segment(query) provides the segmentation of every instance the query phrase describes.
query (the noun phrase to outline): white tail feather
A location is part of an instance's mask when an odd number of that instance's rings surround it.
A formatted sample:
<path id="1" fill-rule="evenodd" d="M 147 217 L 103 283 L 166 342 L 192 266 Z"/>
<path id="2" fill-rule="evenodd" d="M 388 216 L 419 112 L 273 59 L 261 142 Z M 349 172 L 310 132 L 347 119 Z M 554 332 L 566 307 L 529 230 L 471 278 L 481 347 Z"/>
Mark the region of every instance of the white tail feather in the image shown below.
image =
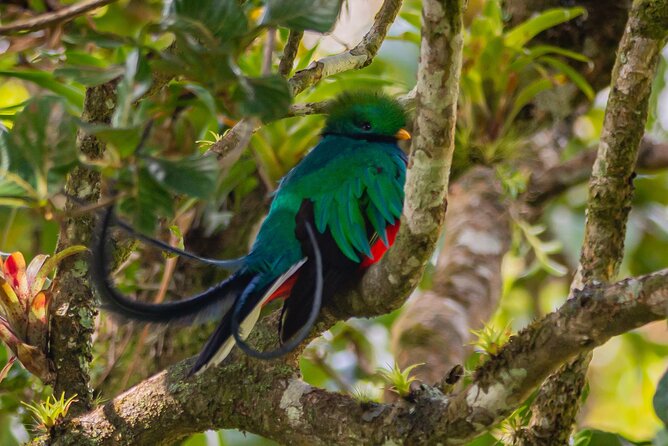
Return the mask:
<path id="1" fill-rule="evenodd" d="M 306 262 L 307 258 L 303 258 L 298 262 L 293 265 L 283 274 L 277 279 L 267 291 L 259 302 L 240 324 L 240 337 L 245 340 L 251 332 L 258 320 L 263 306 L 266 302 L 281 285 L 286 281 Z M 229 336 L 209 362 L 195 373 L 199 374 L 212 366 L 220 364 L 229 354 L 236 343 L 233 336 Z"/>

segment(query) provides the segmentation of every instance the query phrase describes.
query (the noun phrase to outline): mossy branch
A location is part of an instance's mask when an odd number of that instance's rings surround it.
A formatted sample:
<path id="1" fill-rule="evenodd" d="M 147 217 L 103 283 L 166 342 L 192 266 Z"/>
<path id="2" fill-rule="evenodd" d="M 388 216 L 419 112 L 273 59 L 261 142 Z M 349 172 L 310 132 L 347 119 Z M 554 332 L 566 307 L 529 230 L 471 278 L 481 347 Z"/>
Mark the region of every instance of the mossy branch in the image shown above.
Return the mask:
<path id="1" fill-rule="evenodd" d="M 616 277 L 622 259 L 627 220 L 630 210 L 638 151 L 647 119 L 649 98 L 661 51 L 668 36 L 668 0 L 634 0 L 625 30 L 620 42 L 612 75 L 612 86 L 605 113 L 602 133 L 590 180 L 585 235 L 578 271 L 570 288 L 577 289 L 592 284 L 609 282 Z M 534 444 L 538 441 L 546 441 L 550 444 L 567 444 L 581 400 L 580 396 L 585 382 L 585 376 L 591 356 L 587 354 L 577 358 L 546 381 L 531 407 L 533 416 L 529 427 L 518 434 L 518 444 Z"/>
<path id="2" fill-rule="evenodd" d="M 473 383 L 457 395 L 444 395 L 435 389 L 425 386 L 411 396 L 412 403 L 362 405 L 352 397 L 312 387 L 299 379 L 292 368 L 280 360 L 259 362 L 235 353 L 225 365 L 189 379 L 185 377 L 193 360 L 186 360 L 147 380 L 95 410 L 68 421 L 58 427 L 52 445 L 165 444 L 206 429 L 235 428 L 251 431 L 287 444 L 339 445 L 372 445 L 393 442 L 397 444 L 460 444 L 488 429 L 512 412 L 543 379 L 565 361 L 604 343 L 610 338 L 656 320 L 665 319 L 668 314 L 668 269 L 653 274 L 625 280 L 611 285 L 598 285 L 580 290 L 558 310 L 514 336 L 475 373 Z"/>

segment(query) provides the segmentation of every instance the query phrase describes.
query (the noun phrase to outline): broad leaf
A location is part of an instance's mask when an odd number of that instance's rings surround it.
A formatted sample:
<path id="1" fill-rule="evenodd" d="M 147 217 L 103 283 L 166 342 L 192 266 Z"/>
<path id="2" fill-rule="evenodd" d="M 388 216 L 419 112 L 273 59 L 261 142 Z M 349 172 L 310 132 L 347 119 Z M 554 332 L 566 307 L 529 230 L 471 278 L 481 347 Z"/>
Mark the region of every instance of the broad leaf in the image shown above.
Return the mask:
<path id="1" fill-rule="evenodd" d="M 126 157 L 133 154 L 141 138 L 142 129 L 138 126 L 134 126 L 121 128 L 115 128 L 101 124 L 89 124 L 84 122 L 80 122 L 80 126 L 88 133 L 97 137 L 111 146 L 122 157 Z"/>
<path id="2" fill-rule="evenodd" d="M 181 193 L 195 197 L 204 199 L 209 197 L 214 189 L 218 171 L 218 164 L 214 158 L 209 156 L 203 156 L 174 161 L 158 159 L 151 159 L 147 160 L 147 170 L 152 175 L 153 179 L 166 188 L 177 193 Z"/>
<path id="3" fill-rule="evenodd" d="M 292 99 L 287 81 L 282 76 L 276 75 L 271 75 L 255 78 L 240 78 L 239 83 L 239 92 L 238 99 L 241 112 L 245 115 L 254 115 L 259 117 L 264 121 L 268 121 L 279 118 L 286 115 Z"/>
<path id="4" fill-rule="evenodd" d="M 242 35 L 247 31 L 247 19 L 240 6 L 238 0 L 201 0 L 197 1 L 189 0 L 174 0 L 171 5 L 170 13 L 175 16 L 179 17 L 183 17 L 200 22 L 209 29 L 214 36 L 228 39 Z"/>
<path id="5" fill-rule="evenodd" d="M 72 80 L 88 87 L 102 84 L 112 80 L 124 74 L 124 67 L 120 66 L 103 67 L 91 66 L 65 66 L 55 70 L 54 73 L 57 78 L 64 78 L 68 80 Z"/>
<path id="6" fill-rule="evenodd" d="M 580 7 L 564 9 L 560 8 L 546 10 L 510 30 L 505 36 L 505 41 L 507 46 L 519 48 L 523 46 L 541 32 L 579 16 L 586 12 L 585 8 Z"/>
<path id="7" fill-rule="evenodd" d="M 171 195 L 161 184 L 157 182 L 146 168 L 141 168 L 138 173 L 138 190 L 136 198 L 129 200 L 135 215 L 135 222 L 139 230 L 149 233 L 154 229 L 159 215 L 167 215 L 173 213 L 173 201 Z"/>
<path id="8" fill-rule="evenodd" d="M 595 429 L 586 429 L 579 432 L 573 436 L 573 446 L 642 446 L 650 446 L 652 442 L 635 442 L 627 439 L 618 434 L 610 432 L 607 432 Z"/>
<path id="9" fill-rule="evenodd" d="M 67 113 L 65 102 L 60 98 L 47 96 L 33 98 L 20 113 L 16 115 L 12 131 L 0 133 L 0 168 L 4 173 L 0 182 L 1 195 L 22 197 L 28 195 L 35 199 L 45 199 L 49 192 L 60 188 L 64 177 L 61 170 L 76 161 L 76 119 Z"/>
<path id="10" fill-rule="evenodd" d="M 4 76 L 16 78 L 31 82 L 60 96 L 64 97 L 67 101 L 78 109 L 82 108 L 84 97 L 84 93 L 82 89 L 63 83 L 56 79 L 52 73 L 39 71 L 27 71 L 0 71 L 0 77 Z"/>
<path id="11" fill-rule="evenodd" d="M 668 427 L 668 369 L 662 377 L 659 382 L 657 386 L 656 392 L 653 399 L 653 404 L 656 415 L 663 421 L 664 425 Z"/>
<path id="12" fill-rule="evenodd" d="M 117 105 L 111 120 L 112 127 L 127 127 L 133 124 L 133 104 L 147 92 L 152 82 L 152 77 L 150 68 L 146 60 L 142 55 L 139 50 L 133 50 L 127 57 L 125 65 L 125 74 L 118 86 L 117 93 Z"/>
<path id="13" fill-rule="evenodd" d="M 333 27 L 338 17 L 342 4 L 342 0 L 268 0 L 264 16 L 261 21 L 261 25 L 274 26 L 280 26 L 299 31 L 309 30 L 324 33 L 330 31 Z"/>

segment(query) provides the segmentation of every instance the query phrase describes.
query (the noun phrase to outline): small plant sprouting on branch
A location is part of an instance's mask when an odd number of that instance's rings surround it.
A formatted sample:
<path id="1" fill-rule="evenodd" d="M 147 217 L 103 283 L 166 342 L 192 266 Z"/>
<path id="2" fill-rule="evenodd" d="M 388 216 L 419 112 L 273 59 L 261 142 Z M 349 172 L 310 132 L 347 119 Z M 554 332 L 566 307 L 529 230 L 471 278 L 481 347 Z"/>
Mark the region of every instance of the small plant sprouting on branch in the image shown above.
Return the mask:
<path id="1" fill-rule="evenodd" d="M 487 355 L 492 356 L 498 353 L 500 349 L 508 340 L 511 334 L 510 326 L 498 329 L 489 323 L 478 330 L 471 330 L 471 332 L 477 339 L 471 343 L 481 352 Z"/>
<path id="2" fill-rule="evenodd" d="M 56 425 L 59 419 L 64 418 L 67 414 L 72 403 L 76 401 L 76 394 L 66 399 L 63 391 L 59 399 L 52 395 L 48 397 L 45 401 L 33 404 L 22 402 L 23 405 L 32 413 L 34 418 L 37 423 L 36 427 L 38 430 L 47 431 Z"/>
<path id="3" fill-rule="evenodd" d="M 378 372 L 383 381 L 390 385 L 387 389 L 396 393 L 401 397 L 405 398 L 409 396 L 411 389 L 411 385 L 417 378 L 409 374 L 416 368 L 425 364 L 423 363 L 419 363 L 411 365 L 402 370 L 396 361 L 393 366 L 386 369 L 379 369 Z"/>

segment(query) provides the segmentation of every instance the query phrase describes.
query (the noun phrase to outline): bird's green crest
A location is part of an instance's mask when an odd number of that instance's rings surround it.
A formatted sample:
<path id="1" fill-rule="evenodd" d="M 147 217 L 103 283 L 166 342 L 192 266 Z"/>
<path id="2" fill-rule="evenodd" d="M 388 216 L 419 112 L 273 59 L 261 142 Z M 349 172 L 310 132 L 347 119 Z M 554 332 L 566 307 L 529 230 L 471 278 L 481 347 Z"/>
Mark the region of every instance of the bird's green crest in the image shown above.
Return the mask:
<path id="1" fill-rule="evenodd" d="M 324 133 L 347 135 L 378 135 L 392 137 L 406 125 L 406 114 L 402 106 L 394 99 L 382 93 L 359 91 L 358 92 L 344 93 L 337 97 L 329 108 L 329 115 L 325 125 Z"/>

